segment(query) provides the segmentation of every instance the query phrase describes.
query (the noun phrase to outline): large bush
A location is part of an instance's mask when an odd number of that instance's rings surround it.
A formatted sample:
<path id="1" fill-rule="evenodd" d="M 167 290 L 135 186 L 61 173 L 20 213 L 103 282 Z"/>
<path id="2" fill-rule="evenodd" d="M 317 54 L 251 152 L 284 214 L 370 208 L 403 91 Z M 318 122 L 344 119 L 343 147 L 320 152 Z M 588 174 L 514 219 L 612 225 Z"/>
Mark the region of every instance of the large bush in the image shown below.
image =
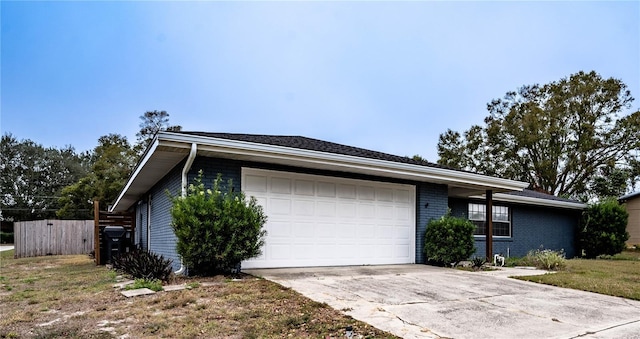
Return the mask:
<path id="1" fill-rule="evenodd" d="M 173 206 L 171 212 L 173 229 L 177 238 L 177 251 L 191 275 L 210 275 L 220 273 L 228 273 L 243 261 L 260 255 L 266 232 L 262 229 L 267 219 L 262 209 L 253 197 L 247 199 L 243 192 L 233 192 L 231 180 L 223 189 L 221 174 L 216 178 L 211 189 L 205 189 L 201 173 L 189 187 L 187 197 L 172 197 Z"/>
<path id="2" fill-rule="evenodd" d="M 629 235 L 626 230 L 628 214 L 624 208 L 614 199 L 608 199 L 599 203 L 589 206 L 587 210 L 583 212 L 578 239 L 579 245 L 585 257 L 590 258 L 594 258 L 600 255 L 613 255 L 619 253 L 625 249 L 625 242 L 629 239 Z"/>
<path id="3" fill-rule="evenodd" d="M 473 234 L 475 229 L 475 225 L 467 219 L 457 218 L 448 214 L 439 219 L 432 220 L 428 223 L 425 236 L 425 245 L 424 250 L 426 258 L 429 263 L 443 266 L 451 264 L 456 265 L 461 261 L 468 259 L 476 250 L 474 244 L 474 239 Z"/>

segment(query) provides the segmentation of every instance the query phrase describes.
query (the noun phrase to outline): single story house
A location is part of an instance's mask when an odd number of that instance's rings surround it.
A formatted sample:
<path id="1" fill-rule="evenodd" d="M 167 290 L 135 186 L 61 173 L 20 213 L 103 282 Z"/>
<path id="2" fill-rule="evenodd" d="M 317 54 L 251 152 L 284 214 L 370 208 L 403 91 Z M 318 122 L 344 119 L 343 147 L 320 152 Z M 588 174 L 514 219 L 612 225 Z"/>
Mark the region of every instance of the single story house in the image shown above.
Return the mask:
<path id="1" fill-rule="evenodd" d="M 635 246 L 640 244 L 640 190 L 639 192 L 631 193 L 623 196 L 618 199 L 619 202 L 622 203 L 629 215 L 628 220 L 627 227 L 627 231 L 630 236 L 627 242 L 628 247 Z"/>
<path id="2" fill-rule="evenodd" d="M 242 268 L 257 268 L 424 263 L 424 236 L 427 224 L 432 219 L 442 217 L 450 209 L 454 215 L 468 218 L 477 224 L 476 242 L 479 257 L 485 254 L 485 243 L 492 244 L 494 253 L 523 257 L 529 250 L 541 247 L 565 251 L 569 257 L 574 255 L 574 232 L 585 204 L 527 190 L 527 183 L 447 168 L 431 163 L 305 137 L 195 132 L 159 132 L 146 152 L 109 211 L 135 211 L 138 225 L 135 240 L 141 247 L 173 259 L 176 270 L 181 264 L 175 249 L 176 239 L 171 227 L 171 203 L 167 190 L 173 195 L 186 194 L 186 186 L 203 170 L 206 183 L 211 183 L 220 172 L 225 180 L 232 179 L 234 187 L 257 199 L 268 215 L 266 240 L 262 256 L 242 263 Z M 487 240 L 485 226 L 487 205 L 492 206 L 493 236 Z"/>

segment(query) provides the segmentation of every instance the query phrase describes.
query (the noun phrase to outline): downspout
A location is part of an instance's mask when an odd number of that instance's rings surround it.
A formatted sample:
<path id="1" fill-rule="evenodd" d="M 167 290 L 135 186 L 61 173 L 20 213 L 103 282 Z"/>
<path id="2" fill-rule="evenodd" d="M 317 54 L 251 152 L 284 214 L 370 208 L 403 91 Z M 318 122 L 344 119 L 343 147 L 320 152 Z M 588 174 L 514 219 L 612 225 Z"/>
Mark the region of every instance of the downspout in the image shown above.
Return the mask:
<path id="1" fill-rule="evenodd" d="M 187 177 L 189 170 L 190 170 L 197 153 L 197 143 L 192 143 L 190 152 L 187 158 L 186 162 L 182 171 L 181 186 L 181 196 L 186 198 L 187 192 L 187 183 L 188 177 Z M 174 272 L 175 275 L 181 275 L 185 273 L 186 268 L 181 257 L 180 258 L 180 269 Z"/>

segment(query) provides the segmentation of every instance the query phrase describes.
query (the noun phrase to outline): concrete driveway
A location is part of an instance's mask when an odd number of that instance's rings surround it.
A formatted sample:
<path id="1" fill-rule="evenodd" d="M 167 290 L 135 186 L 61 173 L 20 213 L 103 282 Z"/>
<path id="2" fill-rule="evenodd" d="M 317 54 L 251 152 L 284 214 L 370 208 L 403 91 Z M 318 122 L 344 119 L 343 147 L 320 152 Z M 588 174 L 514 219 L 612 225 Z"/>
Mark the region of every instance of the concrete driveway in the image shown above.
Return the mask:
<path id="1" fill-rule="evenodd" d="M 291 288 L 316 301 L 323 302 L 357 319 L 368 323 L 378 328 L 406 338 L 636 338 L 640 338 L 640 302 L 586 292 L 549 286 L 512 279 L 507 276 L 539 274 L 545 271 L 510 268 L 498 271 L 482 272 L 471 272 L 421 265 L 394 265 L 291 269 L 257 269 L 244 272 L 260 276 Z"/>

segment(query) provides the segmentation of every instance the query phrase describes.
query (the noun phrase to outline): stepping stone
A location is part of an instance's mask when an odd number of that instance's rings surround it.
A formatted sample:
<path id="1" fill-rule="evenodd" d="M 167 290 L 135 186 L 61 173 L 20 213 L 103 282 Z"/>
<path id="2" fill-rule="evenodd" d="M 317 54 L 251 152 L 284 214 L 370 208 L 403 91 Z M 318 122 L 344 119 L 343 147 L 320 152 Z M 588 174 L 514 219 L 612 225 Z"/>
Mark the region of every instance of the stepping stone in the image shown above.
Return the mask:
<path id="1" fill-rule="evenodd" d="M 174 291 L 183 290 L 187 288 L 187 286 L 183 284 L 184 285 L 173 285 L 163 286 L 163 290 L 166 291 Z"/>
<path id="2" fill-rule="evenodd" d="M 153 294 L 157 293 L 147 288 L 140 288 L 142 289 L 126 290 L 120 293 L 126 297 L 133 297 L 138 296 L 152 294 Z"/>

